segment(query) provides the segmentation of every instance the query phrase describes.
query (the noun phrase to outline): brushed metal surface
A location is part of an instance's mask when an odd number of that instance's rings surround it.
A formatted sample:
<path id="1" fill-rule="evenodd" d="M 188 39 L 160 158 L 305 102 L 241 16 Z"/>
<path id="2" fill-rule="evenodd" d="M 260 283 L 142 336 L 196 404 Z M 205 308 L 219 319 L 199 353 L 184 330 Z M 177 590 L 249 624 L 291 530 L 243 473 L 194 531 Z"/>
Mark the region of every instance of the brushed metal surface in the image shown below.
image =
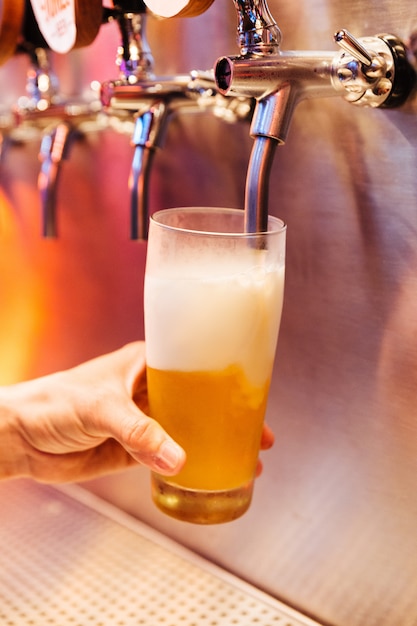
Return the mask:
<path id="1" fill-rule="evenodd" d="M 0 499 L 7 500 L 8 506 L 0 512 L 0 542 L 2 553 L 2 567 L 0 573 L 0 620 L 6 626 L 43 626 L 47 624 L 59 626 L 153 626 L 160 624 L 175 626 L 180 623 L 190 626 L 228 626 L 232 624 L 244 626 L 321 626 L 314 622 L 195 554 L 79 487 L 67 486 L 58 489 L 24 480 L 0 484 Z"/>
<path id="2" fill-rule="evenodd" d="M 161 515 L 150 502 L 148 473 L 141 469 L 89 483 L 89 488 L 219 564 L 320 621 L 335 626 L 417 626 L 417 192 L 417 103 L 414 96 L 400 111 L 361 110 L 337 98 L 302 103 L 295 112 L 286 145 L 278 148 L 273 168 L 270 194 L 271 212 L 288 223 L 288 254 L 285 306 L 267 420 L 276 432 L 276 447 L 264 455 L 265 472 L 258 481 L 250 513 L 231 525 L 203 529 L 175 522 Z M 14 377 L 32 375 L 70 364 L 142 335 L 141 298 L 144 246 L 128 240 L 127 178 L 131 155 L 128 137 L 105 134 L 90 137 L 77 147 L 62 179 L 60 215 L 61 239 L 53 243 L 39 240 L 35 185 L 37 172 L 36 145 L 12 147 L 4 154 L 0 172 L 4 228 L 0 266 L 1 309 L 0 316 L 1 368 L 3 380 L 10 378 L 10 364 L 14 364 Z M 245 174 L 251 143 L 245 124 L 232 128 L 209 117 L 181 117 L 172 121 L 164 149 L 156 156 L 152 192 L 153 208 L 189 204 L 242 206 Z M 390 31 L 408 41 L 417 29 L 417 7 L 409 0 L 388 1 L 271 0 L 270 6 L 282 32 L 284 49 L 332 50 L 332 33 L 345 27 L 357 37 Z M 235 15 L 231 0 L 216 0 L 206 14 L 188 21 L 150 23 L 149 36 L 158 70 L 165 74 L 210 66 L 219 55 L 235 53 Z M 111 58 L 114 33 L 106 29 L 89 51 L 77 52 L 75 59 L 56 59 L 66 89 L 76 89 L 90 79 L 114 76 Z M 8 101 L 17 90 L 16 68 L 21 71 L 22 61 L 17 58 L 0 71 L 0 86 Z"/>

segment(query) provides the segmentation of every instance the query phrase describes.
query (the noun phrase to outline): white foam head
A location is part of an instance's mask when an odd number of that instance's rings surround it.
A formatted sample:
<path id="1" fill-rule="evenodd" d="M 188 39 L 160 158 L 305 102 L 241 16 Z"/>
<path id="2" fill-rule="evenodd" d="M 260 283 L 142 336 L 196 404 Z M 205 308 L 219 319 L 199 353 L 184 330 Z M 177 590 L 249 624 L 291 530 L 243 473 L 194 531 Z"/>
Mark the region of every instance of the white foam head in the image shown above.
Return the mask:
<path id="1" fill-rule="evenodd" d="M 284 265 L 265 265 L 263 251 L 247 249 L 244 260 L 241 253 L 215 259 L 211 258 L 209 263 L 203 260 L 182 266 L 177 264 L 165 267 L 154 273 L 145 275 L 145 327 L 147 362 L 151 367 L 165 370 L 198 371 L 219 371 L 233 364 L 240 364 L 253 384 L 263 384 L 270 373 L 275 352 L 282 307 L 284 275 Z"/>

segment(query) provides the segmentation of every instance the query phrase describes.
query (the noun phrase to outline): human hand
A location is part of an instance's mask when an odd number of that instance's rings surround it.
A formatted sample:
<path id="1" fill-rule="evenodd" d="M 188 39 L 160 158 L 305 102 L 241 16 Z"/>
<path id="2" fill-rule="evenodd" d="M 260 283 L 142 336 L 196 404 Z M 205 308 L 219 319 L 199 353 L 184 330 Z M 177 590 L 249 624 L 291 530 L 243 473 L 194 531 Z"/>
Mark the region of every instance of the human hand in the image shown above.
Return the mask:
<path id="1" fill-rule="evenodd" d="M 145 357 L 145 343 L 135 342 L 109 354 L 99 357 L 68 370 L 0 389 L 0 478 L 12 476 L 29 476 L 41 482 L 63 482 L 83 480 L 132 466 L 139 463 L 161 474 L 173 475 L 179 472 L 185 462 L 185 452 L 167 434 L 157 422 L 148 416 Z M 267 449 L 273 445 L 273 434 L 265 425 L 260 448 Z M 262 465 L 258 462 L 257 476 L 261 473 Z"/>
<path id="2" fill-rule="evenodd" d="M 11 444 L 5 450 L 7 439 L 0 437 L 0 472 L 1 476 L 1 459 L 8 458 L 8 473 L 32 477 L 43 482 L 62 482 L 86 479 L 140 463 L 163 474 L 176 474 L 185 462 L 185 453 L 165 432 L 162 427 L 144 413 L 146 394 L 145 351 L 143 342 L 136 342 L 70 369 L 9 387 L 0 389 L 0 414 L 7 410 L 8 439 Z M 0 429 L 6 423 L 0 418 Z M 140 409 L 135 401 L 143 405 Z"/>

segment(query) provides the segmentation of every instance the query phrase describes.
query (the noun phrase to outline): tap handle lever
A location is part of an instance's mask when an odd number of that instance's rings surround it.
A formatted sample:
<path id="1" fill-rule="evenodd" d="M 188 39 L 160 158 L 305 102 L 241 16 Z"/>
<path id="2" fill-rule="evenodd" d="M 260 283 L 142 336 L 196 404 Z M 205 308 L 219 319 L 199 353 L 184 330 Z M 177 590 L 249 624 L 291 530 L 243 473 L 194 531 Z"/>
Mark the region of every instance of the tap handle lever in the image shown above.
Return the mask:
<path id="1" fill-rule="evenodd" d="M 359 40 L 354 37 L 350 32 L 345 29 L 341 29 L 334 36 L 335 42 L 344 50 L 349 53 L 358 61 L 366 66 L 371 66 L 373 61 L 372 56 L 366 49 Z"/>
<path id="2" fill-rule="evenodd" d="M 355 39 L 347 30 L 341 29 L 334 36 L 335 41 L 344 51 L 334 59 L 333 72 L 333 83 L 336 89 L 344 94 L 345 99 L 360 106 L 365 106 L 391 108 L 400 106 L 408 97 L 415 83 L 416 73 L 409 61 L 406 47 L 402 41 L 394 35 L 388 34 L 382 34 Z"/>

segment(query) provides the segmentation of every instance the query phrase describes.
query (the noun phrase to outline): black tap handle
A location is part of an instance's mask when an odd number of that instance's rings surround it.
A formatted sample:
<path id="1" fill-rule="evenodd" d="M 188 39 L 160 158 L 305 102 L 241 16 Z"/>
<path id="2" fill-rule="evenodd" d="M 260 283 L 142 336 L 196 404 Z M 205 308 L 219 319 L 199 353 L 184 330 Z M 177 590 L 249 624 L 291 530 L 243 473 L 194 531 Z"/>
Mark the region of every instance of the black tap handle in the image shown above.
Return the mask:
<path id="1" fill-rule="evenodd" d="M 114 4 L 116 9 L 118 8 L 124 13 L 142 14 L 147 12 L 147 7 L 143 0 L 117 0 Z"/>

